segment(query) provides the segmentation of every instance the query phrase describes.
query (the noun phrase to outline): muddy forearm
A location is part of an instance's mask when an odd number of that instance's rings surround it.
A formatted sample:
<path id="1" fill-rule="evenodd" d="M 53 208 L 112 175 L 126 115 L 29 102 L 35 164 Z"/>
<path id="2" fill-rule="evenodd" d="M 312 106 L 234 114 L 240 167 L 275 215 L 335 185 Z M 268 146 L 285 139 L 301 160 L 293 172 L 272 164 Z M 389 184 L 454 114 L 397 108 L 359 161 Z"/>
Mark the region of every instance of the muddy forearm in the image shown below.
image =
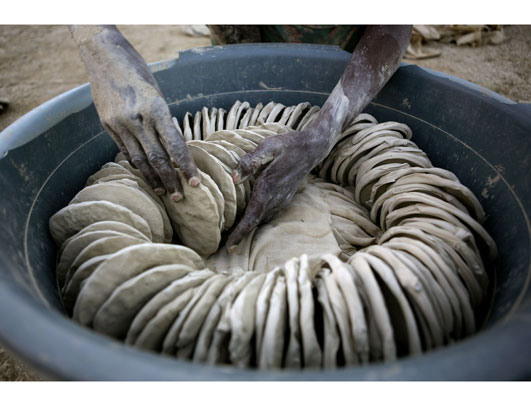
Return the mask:
<path id="1" fill-rule="evenodd" d="M 82 59 L 91 76 L 94 70 L 104 64 L 108 63 L 108 60 L 113 53 L 114 42 L 110 38 L 113 32 L 118 30 L 113 26 L 91 25 L 71 25 L 70 29 L 72 37 L 78 48 Z"/>
<path id="2" fill-rule="evenodd" d="M 369 102 L 373 99 L 394 73 L 399 66 L 401 60 L 406 51 L 411 35 L 411 26 L 369 26 L 352 54 L 351 59 L 339 81 L 320 111 L 313 123 L 312 130 L 322 138 L 329 138 L 329 150 L 335 145 L 343 127 L 362 111 Z"/>
<path id="3" fill-rule="evenodd" d="M 102 76 L 112 76 L 127 77 L 132 71 L 158 90 L 159 89 L 145 61 L 115 26 L 91 25 L 87 26 L 83 25 L 75 25 L 70 27 L 71 34 L 80 52 L 81 57 L 85 65 L 91 81 L 99 79 Z M 120 67 L 120 70 L 108 70 L 111 65 L 114 69 Z"/>

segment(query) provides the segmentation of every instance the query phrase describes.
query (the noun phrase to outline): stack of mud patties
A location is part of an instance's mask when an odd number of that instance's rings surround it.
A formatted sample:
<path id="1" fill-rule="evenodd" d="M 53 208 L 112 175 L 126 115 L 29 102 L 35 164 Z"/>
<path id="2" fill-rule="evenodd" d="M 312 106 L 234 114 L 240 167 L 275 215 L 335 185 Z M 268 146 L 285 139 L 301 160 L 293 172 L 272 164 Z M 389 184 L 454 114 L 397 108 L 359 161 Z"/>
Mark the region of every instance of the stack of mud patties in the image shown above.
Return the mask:
<path id="1" fill-rule="evenodd" d="M 238 102 L 229 111 L 213 108 L 186 115 L 179 126 L 202 176 L 201 184 L 193 189 L 185 183 L 179 170 L 185 197 L 180 203 L 156 195 L 140 174 L 121 154 L 88 179 L 86 187 L 50 219 L 50 230 L 58 247 L 57 278 L 67 312 L 79 323 L 136 347 L 191 361 L 265 369 L 292 368 L 331 368 L 392 360 L 446 345 L 476 332 L 479 309 L 486 300 L 489 281 L 484 264 L 496 258 L 496 246 L 481 224 L 486 217 L 476 197 L 451 172 L 435 167 L 411 139 L 410 127 L 394 122 L 378 123 L 371 115 L 361 114 L 346 128 L 334 150 L 304 182 L 288 207 L 275 219 L 252 230 L 231 254 L 224 248 L 221 236 L 235 225 L 247 205 L 254 180 L 235 185 L 230 176 L 240 158 L 270 136 L 308 127 L 319 108 L 306 103 L 289 107 L 275 103 L 255 106 Z"/>

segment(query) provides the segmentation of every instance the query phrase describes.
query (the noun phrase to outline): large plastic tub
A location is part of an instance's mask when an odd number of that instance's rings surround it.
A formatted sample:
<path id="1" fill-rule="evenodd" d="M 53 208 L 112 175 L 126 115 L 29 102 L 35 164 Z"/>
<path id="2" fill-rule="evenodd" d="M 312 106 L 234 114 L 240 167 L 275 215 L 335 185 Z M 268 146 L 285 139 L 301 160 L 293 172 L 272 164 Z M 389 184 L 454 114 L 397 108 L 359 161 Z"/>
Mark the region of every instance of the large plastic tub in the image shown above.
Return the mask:
<path id="1" fill-rule="evenodd" d="M 117 153 L 115 145 L 103 130 L 91 101 L 89 85 L 85 85 L 60 96 L 29 113 L 0 134 L 0 154 L 10 151 L 0 162 L 0 340 L 2 345 L 49 378 L 63 379 L 148 380 L 170 379 L 179 380 L 272 380 L 458 379 L 531 379 L 530 208 L 531 111 L 528 106 L 518 104 L 465 81 L 410 65 L 403 65 L 366 111 L 381 121 L 393 120 L 407 123 L 412 129 L 415 142 L 429 155 L 434 165 L 450 169 L 476 194 L 488 215 L 486 227 L 499 246 L 499 257 L 494 268 L 495 278 L 493 298 L 481 330 L 475 335 L 451 346 L 391 363 L 327 371 L 292 371 L 264 372 L 194 364 L 137 350 L 77 325 L 63 313 L 54 275 L 55 247 L 48 231 L 48 218 L 68 202 L 84 185 L 86 178 Z M 305 100 L 320 106 L 335 85 L 350 58 L 349 54 L 334 47 L 299 45 L 239 45 L 197 49 L 181 53 L 178 59 L 154 65 L 155 75 L 175 116 L 180 117 L 187 111 L 193 112 L 204 106 L 230 107 L 235 100 L 247 100 L 253 104 L 272 100 L 292 105 Z"/>

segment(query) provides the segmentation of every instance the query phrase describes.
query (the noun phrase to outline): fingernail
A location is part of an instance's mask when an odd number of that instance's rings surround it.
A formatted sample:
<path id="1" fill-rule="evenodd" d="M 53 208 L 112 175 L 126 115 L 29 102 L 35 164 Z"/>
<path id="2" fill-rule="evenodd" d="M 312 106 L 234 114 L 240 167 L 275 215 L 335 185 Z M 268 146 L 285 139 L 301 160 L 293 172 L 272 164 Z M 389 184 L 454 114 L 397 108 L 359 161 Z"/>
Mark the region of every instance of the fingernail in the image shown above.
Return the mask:
<path id="1" fill-rule="evenodd" d="M 231 175 L 234 183 L 239 184 L 241 180 L 241 177 L 238 171 L 234 170 Z"/>
<path id="2" fill-rule="evenodd" d="M 191 177 L 188 181 L 188 184 L 193 187 L 195 187 L 199 185 L 201 181 L 199 177 L 193 176 L 195 177 Z"/>
<path id="3" fill-rule="evenodd" d="M 160 187 L 156 188 L 155 187 L 154 191 L 158 196 L 159 194 L 159 196 L 164 194 L 165 193 L 165 189 Z"/>
<path id="4" fill-rule="evenodd" d="M 238 245 L 233 245 L 229 247 L 228 248 L 228 253 L 230 254 L 234 252 L 236 250 L 237 246 Z"/>
<path id="5" fill-rule="evenodd" d="M 175 202 L 178 202 L 182 200 L 183 199 L 183 195 L 180 193 L 175 192 L 170 195 L 171 200 Z"/>

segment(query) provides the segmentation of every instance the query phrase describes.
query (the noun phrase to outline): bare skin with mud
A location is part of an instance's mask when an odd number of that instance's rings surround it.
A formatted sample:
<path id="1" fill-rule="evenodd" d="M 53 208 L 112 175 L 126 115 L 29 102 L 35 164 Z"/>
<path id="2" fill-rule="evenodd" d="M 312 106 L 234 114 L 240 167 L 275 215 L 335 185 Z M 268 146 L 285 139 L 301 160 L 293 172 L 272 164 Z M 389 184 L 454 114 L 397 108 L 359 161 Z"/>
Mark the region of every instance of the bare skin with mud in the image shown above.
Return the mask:
<path id="1" fill-rule="evenodd" d="M 167 191 L 175 202 L 182 199 L 182 187 L 170 159 L 174 160 L 183 173 L 190 185 L 197 186 L 200 181 L 200 176 L 180 134 L 173 124 L 168 106 L 151 72 L 143 59 L 115 27 L 91 26 L 72 26 L 71 31 L 88 72 L 95 105 L 103 125 L 106 130 L 129 161 L 139 169 L 158 195 L 162 195 Z"/>
<path id="2" fill-rule="evenodd" d="M 346 69 L 316 118 L 304 131 L 296 131 L 267 139 L 252 152 L 242 157 L 232 176 L 233 180 L 238 183 L 260 172 L 255 183 L 249 204 L 242 218 L 227 239 L 228 249 L 233 249 L 252 229 L 261 223 L 269 221 L 289 204 L 304 178 L 332 149 L 343 126 L 357 116 L 376 95 L 396 70 L 407 48 L 411 34 L 411 26 L 369 26 L 365 30 Z M 198 171 L 179 131 L 173 126 L 169 109 L 155 80 L 145 62 L 114 26 L 73 26 L 71 31 L 88 71 L 96 108 L 103 124 L 120 149 L 143 174 L 158 194 L 168 193 L 175 202 L 182 198 L 182 187 L 172 164 L 173 159 L 191 186 L 197 186 L 200 181 Z M 226 32 L 229 43 L 253 40 L 253 30 L 229 30 L 213 25 L 212 32 L 221 39 Z"/>

